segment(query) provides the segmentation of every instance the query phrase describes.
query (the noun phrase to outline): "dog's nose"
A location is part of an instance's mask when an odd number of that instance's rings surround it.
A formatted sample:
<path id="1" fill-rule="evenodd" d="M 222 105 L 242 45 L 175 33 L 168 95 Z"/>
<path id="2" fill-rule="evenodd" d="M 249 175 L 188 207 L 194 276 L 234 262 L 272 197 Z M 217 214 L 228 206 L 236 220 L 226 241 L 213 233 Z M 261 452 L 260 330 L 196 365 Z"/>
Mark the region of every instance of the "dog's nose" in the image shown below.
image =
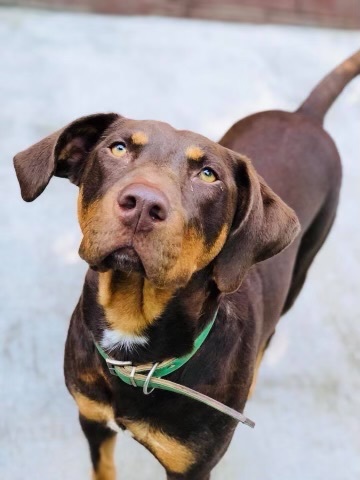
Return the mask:
<path id="1" fill-rule="evenodd" d="M 152 230 L 157 223 L 165 221 L 169 213 L 169 202 L 165 194 L 156 188 L 141 184 L 134 184 L 125 187 L 120 193 L 118 197 L 118 204 L 120 208 L 120 213 L 121 221 L 126 225 L 134 228 L 134 230 L 144 232 Z"/>

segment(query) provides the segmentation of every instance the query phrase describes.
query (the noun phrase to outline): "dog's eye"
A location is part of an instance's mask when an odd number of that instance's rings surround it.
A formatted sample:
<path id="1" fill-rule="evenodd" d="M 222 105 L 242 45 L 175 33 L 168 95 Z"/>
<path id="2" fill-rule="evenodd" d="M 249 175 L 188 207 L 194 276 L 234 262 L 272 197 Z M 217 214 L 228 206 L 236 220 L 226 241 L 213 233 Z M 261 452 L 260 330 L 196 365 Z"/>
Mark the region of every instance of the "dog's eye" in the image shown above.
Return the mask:
<path id="1" fill-rule="evenodd" d="M 216 181 L 217 180 L 217 176 L 216 174 L 211 168 L 207 167 L 201 170 L 199 174 L 199 178 L 205 182 L 210 183 L 212 183 Z"/>
<path id="2" fill-rule="evenodd" d="M 122 157 L 127 151 L 127 149 L 125 143 L 121 142 L 115 142 L 110 148 L 112 154 L 116 157 Z"/>

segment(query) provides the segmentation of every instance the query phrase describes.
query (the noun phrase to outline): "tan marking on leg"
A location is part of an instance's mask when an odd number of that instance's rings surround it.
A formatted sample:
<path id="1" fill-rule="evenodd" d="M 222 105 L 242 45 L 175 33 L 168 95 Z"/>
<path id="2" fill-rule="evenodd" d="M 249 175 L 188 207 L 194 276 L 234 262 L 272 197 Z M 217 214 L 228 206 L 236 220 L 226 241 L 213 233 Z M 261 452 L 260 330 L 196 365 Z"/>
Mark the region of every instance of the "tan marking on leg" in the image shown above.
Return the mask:
<path id="1" fill-rule="evenodd" d="M 259 369 L 265 352 L 266 348 L 262 348 L 258 354 L 256 359 L 253 377 L 252 383 L 250 387 L 248 395 L 248 399 L 249 399 L 253 396 L 255 389 L 259 372 Z"/>
<path id="2" fill-rule="evenodd" d="M 77 391 L 71 391 L 72 394 L 76 402 L 80 412 L 86 419 L 101 422 L 106 422 L 114 419 L 113 409 L 112 409 L 111 405 L 98 402 L 94 400 L 89 398 Z"/>
<path id="3" fill-rule="evenodd" d="M 121 421 L 132 433 L 137 441 L 147 447 L 167 470 L 175 473 L 182 474 L 188 470 L 195 461 L 195 455 L 194 451 L 174 438 L 169 436 L 161 431 L 154 428 L 144 422 L 134 422 L 121 419 Z"/>
<path id="4" fill-rule="evenodd" d="M 191 146 L 187 148 L 185 153 L 187 158 L 190 160 L 196 161 L 200 161 L 204 156 L 205 155 L 203 150 L 199 147 L 195 146 Z"/>
<path id="5" fill-rule="evenodd" d="M 141 131 L 138 131 L 133 134 L 131 138 L 134 145 L 143 146 L 147 144 L 148 142 L 148 138 L 147 134 Z"/>
<path id="6" fill-rule="evenodd" d="M 93 473 L 92 480 L 116 480 L 116 471 L 113 458 L 114 458 L 114 452 L 116 441 L 116 434 L 103 442 L 100 447 L 99 452 L 100 456 L 98 464 L 96 469 Z"/>
<path id="7" fill-rule="evenodd" d="M 125 333 L 138 335 L 158 317 L 161 315 L 174 292 L 174 290 L 161 289 L 154 286 L 146 279 L 139 274 L 135 273 L 131 274 L 122 274 L 118 272 L 107 271 L 99 274 L 99 285 L 98 300 L 104 309 L 106 318 L 111 328 L 118 329 Z"/>

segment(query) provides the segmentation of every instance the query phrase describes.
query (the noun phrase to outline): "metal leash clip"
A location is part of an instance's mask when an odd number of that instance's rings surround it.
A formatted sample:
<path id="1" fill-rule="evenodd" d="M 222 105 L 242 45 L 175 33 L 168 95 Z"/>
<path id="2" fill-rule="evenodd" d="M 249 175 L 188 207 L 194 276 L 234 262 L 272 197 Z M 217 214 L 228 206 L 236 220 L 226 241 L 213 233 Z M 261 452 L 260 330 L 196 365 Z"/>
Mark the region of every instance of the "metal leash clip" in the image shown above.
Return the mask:
<path id="1" fill-rule="evenodd" d="M 155 363 L 152 367 L 148 374 L 143 386 L 143 393 L 146 395 L 148 395 L 153 392 L 155 388 L 152 388 L 152 390 L 148 391 L 148 386 L 155 371 L 159 363 Z"/>

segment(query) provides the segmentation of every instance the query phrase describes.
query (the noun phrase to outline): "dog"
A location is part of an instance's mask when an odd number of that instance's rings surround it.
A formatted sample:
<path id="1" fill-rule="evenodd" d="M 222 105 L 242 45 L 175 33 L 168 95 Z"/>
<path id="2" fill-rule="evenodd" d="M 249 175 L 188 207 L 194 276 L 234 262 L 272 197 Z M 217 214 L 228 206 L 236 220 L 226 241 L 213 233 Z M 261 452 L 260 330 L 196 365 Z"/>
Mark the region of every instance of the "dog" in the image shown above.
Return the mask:
<path id="1" fill-rule="evenodd" d="M 180 394 L 190 389 L 241 413 L 254 387 L 258 368 L 281 315 L 289 310 L 301 290 L 311 263 L 327 237 L 335 218 L 341 183 L 341 162 L 334 142 L 321 126 L 326 112 L 348 82 L 360 72 L 360 50 L 330 73 L 312 92 L 296 112 L 268 111 L 252 115 L 236 123 L 217 144 L 193 132 L 176 130 L 167 124 L 155 121 L 134 121 L 113 113 L 91 115 L 78 119 L 15 156 L 14 163 L 23 199 L 31 202 L 42 193 L 53 175 L 66 178 L 79 187 L 78 217 L 83 236 L 78 254 L 89 264 L 81 297 L 72 316 L 66 343 L 64 368 L 66 384 L 78 407 L 81 427 L 89 443 L 94 480 L 115 480 L 113 456 L 117 430 L 127 430 L 158 459 L 165 469 L 168 480 L 207 480 L 229 445 L 237 423 L 234 418 L 208 404 Z M 175 393 L 157 387 L 149 396 L 148 385 L 163 385 L 154 375 L 159 363 L 178 358 L 185 359 L 181 366 L 167 375 L 168 383 L 180 385 L 185 390 Z M 138 369 L 145 364 L 149 373 L 141 377 Z M 200 335 L 203 343 L 194 350 L 194 342 Z M 126 382 L 118 374 L 127 371 Z"/>

